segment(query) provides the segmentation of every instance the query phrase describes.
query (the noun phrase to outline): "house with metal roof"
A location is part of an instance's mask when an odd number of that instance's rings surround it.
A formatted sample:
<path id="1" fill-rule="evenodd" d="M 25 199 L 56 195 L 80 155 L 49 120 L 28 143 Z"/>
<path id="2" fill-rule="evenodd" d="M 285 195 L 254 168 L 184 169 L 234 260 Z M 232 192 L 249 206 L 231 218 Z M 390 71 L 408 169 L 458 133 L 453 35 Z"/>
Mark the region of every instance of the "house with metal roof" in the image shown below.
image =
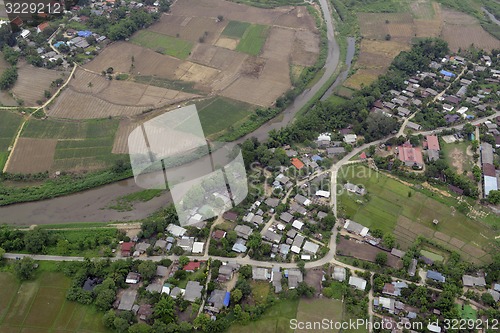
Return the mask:
<path id="1" fill-rule="evenodd" d="M 252 234 L 253 230 L 252 228 L 246 225 L 237 225 L 234 230 L 237 234 L 237 236 L 245 239 L 249 239 L 247 238 Z"/>
<path id="2" fill-rule="evenodd" d="M 311 254 L 316 254 L 319 249 L 319 245 L 315 243 L 308 241 L 307 240 L 302 248 L 303 252 L 304 251 Z"/>
<path id="3" fill-rule="evenodd" d="M 344 267 L 336 266 L 334 268 L 334 273 L 333 271 L 332 277 L 334 280 L 343 282 L 346 278 L 346 270 Z"/>
<path id="4" fill-rule="evenodd" d="M 193 302 L 197 299 L 201 299 L 202 295 L 201 293 L 203 288 L 203 286 L 197 281 L 188 281 L 185 291 L 184 295 L 184 299 L 188 301 Z"/>
<path id="5" fill-rule="evenodd" d="M 353 276 L 350 276 L 349 281 L 349 285 L 354 287 L 360 290 L 364 291 L 366 287 L 367 283 L 367 281 L 361 278 Z"/>
<path id="6" fill-rule="evenodd" d="M 344 230 L 345 228 L 348 232 L 356 234 L 364 237 L 368 234 L 369 230 L 369 228 L 365 227 L 362 225 L 358 223 L 348 219 L 346 219 L 344 226 Z"/>
<path id="7" fill-rule="evenodd" d="M 253 267 L 252 270 L 252 278 L 255 280 L 269 280 L 271 276 L 269 270 L 269 269 L 261 267 Z"/>
<path id="8" fill-rule="evenodd" d="M 430 279 L 435 281 L 438 282 L 444 283 L 446 279 L 445 278 L 442 274 L 436 271 L 428 270 L 426 276 L 427 279 Z"/>
<path id="9" fill-rule="evenodd" d="M 464 286 L 469 287 L 484 287 L 486 286 L 486 282 L 484 278 L 485 277 L 477 277 L 469 275 L 463 275 L 462 279 L 463 283 Z"/>

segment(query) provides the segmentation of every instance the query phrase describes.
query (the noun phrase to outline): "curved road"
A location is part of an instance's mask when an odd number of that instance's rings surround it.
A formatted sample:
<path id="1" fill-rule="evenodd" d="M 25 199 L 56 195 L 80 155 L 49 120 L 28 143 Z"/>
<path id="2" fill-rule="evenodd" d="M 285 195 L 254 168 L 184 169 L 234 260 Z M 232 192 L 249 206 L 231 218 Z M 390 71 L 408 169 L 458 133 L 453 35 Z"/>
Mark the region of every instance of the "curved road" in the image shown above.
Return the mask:
<path id="1" fill-rule="evenodd" d="M 153 212 L 163 207 L 170 202 L 170 195 L 166 193 L 145 203 L 138 203 L 134 205 L 135 210 L 128 212 L 120 212 L 107 208 L 116 203 L 116 199 L 122 196 L 142 190 L 142 189 L 135 185 L 133 178 L 106 185 L 86 191 L 74 194 L 41 201 L 24 203 L 0 207 L 0 223 L 20 225 L 66 223 L 77 222 L 92 222 L 131 221 L 145 218 Z M 277 117 L 283 120 L 278 121 L 274 119 L 264 124 L 255 131 L 239 139 L 236 143 L 240 143 L 251 137 L 256 137 L 260 140 L 266 139 L 270 130 L 282 128 L 291 122 L 299 110 L 312 98 L 334 73 L 340 61 L 340 52 L 338 44 L 334 36 L 333 22 L 330 8 L 327 0 L 319 0 L 327 30 L 328 48 L 327 58 L 324 66 L 325 72 L 321 78 L 313 87 L 299 95 L 291 105 Z"/>

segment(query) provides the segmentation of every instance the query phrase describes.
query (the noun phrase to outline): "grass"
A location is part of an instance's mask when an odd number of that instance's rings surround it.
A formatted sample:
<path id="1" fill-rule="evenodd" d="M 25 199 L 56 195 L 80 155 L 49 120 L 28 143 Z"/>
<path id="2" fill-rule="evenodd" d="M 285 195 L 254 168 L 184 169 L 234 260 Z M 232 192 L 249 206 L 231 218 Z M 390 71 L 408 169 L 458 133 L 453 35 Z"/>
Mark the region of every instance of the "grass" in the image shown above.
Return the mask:
<path id="1" fill-rule="evenodd" d="M 261 282 L 253 281 L 251 282 L 252 292 L 252 296 L 254 300 L 257 304 L 262 304 L 266 302 L 270 289 L 270 284 L 266 282 Z"/>
<path id="2" fill-rule="evenodd" d="M 461 316 L 462 319 L 471 320 L 476 320 L 477 318 L 477 311 L 473 309 L 470 305 L 466 304 L 467 305 L 463 305 L 463 310 L 462 307 L 460 304 L 456 304 L 456 307 Z"/>
<path id="3" fill-rule="evenodd" d="M 393 232 L 398 220 L 403 218 L 413 223 L 411 232 L 417 234 L 423 229 L 430 231 L 432 236 L 428 237 L 435 241 L 438 232 L 462 241 L 469 245 L 481 248 L 488 254 L 497 249 L 494 237 L 499 234 L 480 218 L 471 218 L 451 208 L 459 205 L 454 197 L 446 197 L 424 190 L 417 190 L 387 176 L 380 172 L 376 172 L 361 165 L 342 167 L 339 178 L 347 180 L 355 184 L 361 184 L 366 188 L 368 193 L 365 197 L 343 194 L 339 198 L 339 205 L 340 211 L 353 220 L 373 229 L 377 228 L 385 232 Z M 465 256 L 471 254 L 465 250 L 461 251 L 444 241 L 443 245 L 456 251 Z M 433 225 L 433 219 L 439 219 L 439 225 Z M 408 196 L 411 190 L 412 196 Z"/>
<path id="4" fill-rule="evenodd" d="M 448 144 L 444 142 L 440 142 L 441 149 L 443 150 L 445 160 L 446 160 L 447 164 L 457 171 L 459 170 L 453 164 L 459 161 L 462 166 L 462 171 L 472 171 L 474 163 L 472 157 L 467 155 L 467 149 L 470 143 L 469 141 L 464 141 L 457 143 L 452 143 Z M 460 155 L 461 153 L 461 157 L 462 158 L 458 159 L 451 154 L 457 149 Z"/>
<path id="5" fill-rule="evenodd" d="M 149 201 L 163 193 L 163 190 L 155 189 L 149 189 L 147 190 L 140 191 L 123 196 L 117 199 L 115 204 L 109 207 L 110 208 L 119 211 L 129 211 L 133 210 L 133 204 L 137 202 L 145 202 Z"/>
<path id="6" fill-rule="evenodd" d="M 91 307 L 67 301 L 65 296 L 71 280 L 60 273 L 49 272 L 45 271 L 40 274 L 36 280 L 20 283 L 9 273 L 0 273 L 0 282 L 2 286 L 0 301 L 0 332 L 65 332 L 70 333 L 75 332 L 86 332 L 105 333 L 110 332 L 103 325 L 101 319 L 103 315 Z"/>
<path id="7" fill-rule="evenodd" d="M 240 122 L 253 113 L 253 108 L 250 104 L 222 97 L 214 97 L 216 98 L 207 99 L 196 103 L 200 120 L 205 134 L 207 137 L 228 129 L 235 124 Z"/>
<path id="8" fill-rule="evenodd" d="M 241 38 L 244 34 L 247 29 L 251 24 L 246 22 L 236 21 L 230 21 L 222 32 L 222 35 L 229 37 L 236 38 Z"/>
<path id="9" fill-rule="evenodd" d="M 240 41 L 237 46 L 236 50 L 241 52 L 256 56 L 259 54 L 267 38 L 267 35 L 269 30 L 269 26 L 256 24 L 252 24 L 251 26 L 247 28 Z"/>
<path id="10" fill-rule="evenodd" d="M 341 301 L 327 298 L 320 299 L 316 299 L 312 300 L 302 299 L 300 300 L 297 312 L 297 320 L 300 322 L 321 322 L 325 317 L 334 322 L 341 322 L 343 313 L 343 305 Z M 339 331 L 332 328 L 331 332 L 337 332 Z M 317 331 L 323 331 L 318 329 Z"/>
<path id="11" fill-rule="evenodd" d="M 119 121 L 115 119 L 93 120 L 74 122 L 67 121 L 30 119 L 23 130 L 22 137 L 53 139 L 58 139 L 54 160 L 54 168 L 60 170 L 80 169 L 90 167 L 97 167 L 102 168 L 111 166 L 118 159 L 122 158 L 122 156 L 111 153 L 114 142 L 114 137 L 119 125 Z"/>
<path id="12" fill-rule="evenodd" d="M 421 255 L 422 255 L 436 262 L 443 262 L 444 258 L 444 257 L 438 254 L 426 250 L 422 250 L 420 251 Z"/>
<path id="13" fill-rule="evenodd" d="M 141 30 L 132 36 L 130 40 L 132 43 L 141 46 L 151 49 L 159 53 L 169 55 L 181 59 L 186 59 L 190 55 L 193 45 L 191 42 L 177 38 L 146 30 Z"/>
<path id="14" fill-rule="evenodd" d="M 296 318 L 299 300 L 283 300 L 277 302 L 265 311 L 265 313 L 257 320 L 252 321 L 245 325 L 236 324 L 231 326 L 228 331 L 231 333 L 252 333 L 257 332 L 261 333 L 290 332 L 294 332 L 290 327 L 290 320 Z"/>
<path id="15" fill-rule="evenodd" d="M 408 1 L 404 0 L 372 0 L 370 1 L 364 1 L 352 2 L 348 3 L 353 5 L 352 9 L 358 12 L 385 13 L 390 13 L 405 12 L 409 11 Z"/>
<path id="16" fill-rule="evenodd" d="M 18 114 L 9 111 L 5 111 L 1 110 L 0 113 L 0 171 L 2 170 L 7 160 L 9 154 L 8 151 L 9 146 L 11 146 L 13 142 L 19 127 L 22 122 L 22 117 Z"/>

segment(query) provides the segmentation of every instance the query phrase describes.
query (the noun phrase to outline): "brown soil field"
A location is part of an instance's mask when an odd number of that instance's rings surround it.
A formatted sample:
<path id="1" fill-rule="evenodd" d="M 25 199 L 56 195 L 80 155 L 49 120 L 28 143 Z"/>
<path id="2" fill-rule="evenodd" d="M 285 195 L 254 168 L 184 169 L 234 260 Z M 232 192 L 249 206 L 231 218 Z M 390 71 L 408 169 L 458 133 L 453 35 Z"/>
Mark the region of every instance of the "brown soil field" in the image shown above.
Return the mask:
<path id="1" fill-rule="evenodd" d="M 358 21 L 360 25 L 360 30 L 363 37 L 370 39 L 378 39 L 383 40 L 388 33 L 397 32 L 397 27 L 407 26 L 402 29 L 407 33 L 407 35 L 413 24 L 413 16 L 409 13 L 358 13 Z M 385 23 L 387 19 L 388 23 Z"/>
<path id="2" fill-rule="evenodd" d="M 58 98 L 55 103 L 46 113 L 51 117 L 73 119 L 88 119 L 105 118 L 111 116 L 130 116 L 140 114 L 145 111 L 151 108 L 149 107 L 141 106 L 137 107 L 133 106 L 125 106 L 113 104 L 97 97 L 90 95 L 87 93 L 81 93 L 67 88 Z"/>
<path id="3" fill-rule="evenodd" d="M 198 42 L 199 38 L 205 35 L 205 32 L 209 33 L 205 37 L 205 43 L 210 44 L 215 42 L 226 25 L 228 21 L 217 22 L 215 18 L 207 17 L 205 15 L 197 17 L 189 17 L 170 15 L 164 14 L 161 18 L 159 22 L 151 26 L 148 30 L 174 37 L 178 37 L 189 41 Z"/>
<path id="4" fill-rule="evenodd" d="M 7 172 L 12 173 L 21 173 L 26 174 L 44 172 L 50 170 L 53 162 L 57 141 L 54 139 L 43 139 L 23 138 L 19 138 L 16 148 L 13 152 L 7 168 Z"/>
<path id="5" fill-rule="evenodd" d="M 124 119 L 120 121 L 120 122 L 115 138 L 112 150 L 112 154 L 128 154 L 128 138 L 131 132 L 138 126 L 140 122 L 135 120 L 129 119 Z"/>
<path id="6" fill-rule="evenodd" d="M 235 50 L 239 42 L 239 39 L 235 39 L 223 37 L 218 37 L 220 38 L 216 41 L 215 45 L 218 46 L 232 50 Z"/>
<path id="7" fill-rule="evenodd" d="M 220 95 L 260 106 L 267 106 L 272 104 L 281 95 L 288 89 L 289 85 L 275 82 L 249 78 L 241 77 L 220 93 Z"/>
<path id="8" fill-rule="evenodd" d="M 372 262 L 375 262 L 376 255 L 380 252 L 386 252 L 366 243 L 359 243 L 352 239 L 348 240 L 343 237 L 340 237 L 340 240 L 337 246 L 337 253 L 341 255 L 353 257 Z M 403 265 L 402 260 L 387 252 L 387 265 L 391 267 L 398 268 L 402 268 Z"/>
<path id="9" fill-rule="evenodd" d="M 490 51 L 493 49 L 500 47 L 500 41 L 484 30 L 476 19 L 466 14 L 447 9 L 443 9 L 442 13 L 444 24 L 442 36 L 448 43 L 451 50 L 456 51 L 460 48 L 466 48 L 473 44 L 478 48 Z"/>
<path id="10" fill-rule="evenodd" d="M 74 90 L 79 92 L 88 93 L 92 93 L 96 94 L 104 90 L 109 87 L 111 81 L 106 79 L 104 76 L 91 72 L 84 70 L 79 68 L 75 71 L 74 76 L 70 81 L 69 86 Z"/>
<path id="11" fill-rule="evenodd" d="M 441 34 L 443 22 L 442 19 L 441 8 L 439 4 L 435 2 L 432 2 L 432 6 L 422 6 L 425 8 L 414 7 L 412 4 L 412 11 L 416 17 L 414 20 L 415 28 L 415 32 L 418 37 L 437 37 Z"/>
<path id="12" fill-rule="evenodd" d="M 319 45 L 319 35 L 311 31 L 305 30 L 297 30 L 295 34 L 295 38 L 293 46 L 293 50 L 291 56 L 291 60 L 293 64 L 305 66 L 310 66 L 314 65 L 315 61 L 320 50 Z"/>
<path id="13" fill-rule="evenodd" d="M 270 32 L 263 49 L 262 57 L 266 58 L 279 60 L 283 63 L 288 58 L 292 50 L 293 45 L 295 37 L 295 31 L 278 27 L 273 27 Z"/>
<path id="14" fill-rule="evenodd" d="M 66 79 L 68 72 L 58 71 L 35 67 L 26 63 L 21 63 L 18 67 L 18 78 L 12 90 L 15 97 L 24 101 L 24 105 L 29 106 L 37 105 L 35 101 L 44 99 L 44 91 L 50 89 L 51 82 L 59 78 Z"/>
<path id="15" fill-rule="evenodd" d="M 190 62 L 185 62 L 177 68 L 176 73 L 176 78 L 181 80 L 186 81 L 196 82 L 195 88 L 200 89 L 210 85 L 213 80 L 219 72 L 218 70 L 205 66 Z"/>
<path id="16" fill-rule="evenodd" d="M 128 73 L 146 75 L 153 75 L 170 79 L 174 79 L 175 69 L 184 61 L 169 56 L 160 54 L 149 49 L 126 42 L 117 42 L 107 47 L 93 60 L 84 66 L 85 68 L 99 73 L 105 70 L 109 67 L 113 67 L 115 72 L 120 73 Z M 132 56 L 134 59 L 134 66 L 132 69 Z"/>
<path id="17" fill-rule="evenodd" d="M 263 69 L 266 64 L 266 59 L 259 57 L 248 57 L 243 64 L 241 69 L 240 72 L 242 76 L 249 77 L 258 78 L 261 74 Z"/>
<path id="18" fill-rule="evenodd" d="M 314 19 L 307 13 L 307 9 L 303 7 L 297 7 L 285 6 L 272 9 L 266 9 L 254 7 L 227 1 L 215 0 L 186 0 L 176 2 L 171 9 L 171 15 L 198 17 L 201 16 L 215 18 L 219 15 L 224 15 L 224 21 L 235 20 L 261 24 L 268 25 L 280 25 L 292 28 L 306 28 L 312 30 L 316 30 Z"/>
<path id="19" fill-rule="evenodd" d="M 290 80 L 289 69 L 289 65 L 285 62 L 274 59 L 269 59 L 264 66 L 259 78 L 267 82 L 268 81 L 276 82 L 280 84 L 289 85 L 291 84 Z"/>

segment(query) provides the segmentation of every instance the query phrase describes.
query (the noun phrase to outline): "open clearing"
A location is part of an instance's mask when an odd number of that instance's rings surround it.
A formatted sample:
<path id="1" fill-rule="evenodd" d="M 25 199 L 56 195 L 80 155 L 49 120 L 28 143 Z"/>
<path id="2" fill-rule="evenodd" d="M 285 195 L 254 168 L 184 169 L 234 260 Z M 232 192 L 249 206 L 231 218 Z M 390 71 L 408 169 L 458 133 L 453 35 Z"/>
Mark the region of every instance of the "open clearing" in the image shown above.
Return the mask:
<path id="1" fill-rule="evenodd" d="M 441 145 L 441 149 L 443 150 L 445 160 L 447 161 L 448 165 L 452 166 L 458 174 L 462 174 L 464 171 L 471 172 L 474 164 L 471 151 L 468 152 L 469 143 L 466 141 L 458 143 L 454 143 L 448 144 L 443 142 Z"/>
<path id="2" fill-rule="evenodd" d="M 311 300 L 307 299 L 301 299 L 298 306 L 297 313 L 297 318 L 296 318 L 298 322 L 321 322 L 325 317 L 334 322 L 342 322 L 343 307 L 342 302 L 339 300 L 324 298 Z M 314 332 L 338 332 L 334 330 L 321 330 L 315 329 Z M 303 330 L 298 329 L 294 332 L 310 332 L 310 330 L 303 329 Z"/>
<path id="3" fill-rule="evenodd" d="M 377 248 L 366 243 L 360 243 L 353 239 L 348 239 L 341 237 L 339 242 L 337 246 L 337 254 L 344 256 L 352 257 L 371 262 L 376 262 L 376 257 L 378 253 L 383 252 L 387 253 L 387 266 L 400 269 L 404 266 L 401 259 L 391 254 Z"/>
<path id="4" fill-rule="evenodd" d="M 189 55 L 191 51 L 192 47 L 192 43 L 178 38 L 175 38 L 165 35 L 146 30 L 143 30 L 136 33 L 130 40 L 134 44 L 149 48 L 159 53 L 169 55 L 181 59 L 186 59 Z"/>
<path id="5" fill-rule="evenodd" d="M 29 332 L 65 332 L 70 333 L 82 332 L 105 333 L 109 332 L 102 324 L 102 314 L 96 312 L 91 306 L 84 306 L 77 303 L 67 301 L 65 297 L 71 281 L 60 273 L 52 273 L 44 272 L 34 281 L 24 282 L 20 284 L 12 274 L 0 272 L 0 280 L 2 287 L 0 302 L 0 331 L 12 333 Z"/>
<path id="6" fill-rule="evenodd" d="M 26 63 L 21 63 L 18 67 L 18 78 L 12 90 L 12 92 L 16 98 L 24 101 L 24 105 L 29 106 L 35 106 L 37 101 L 44 99 L 44 91 L 50 89 L 51 82 L 59 78 L 66 79 L 68 72 L 58 71 L 35 67 Z"/>
<path id="7" fill-rule="evenodd" d="M 443 37 L 448 43 L 451 50 L 456 52 L 459 48 L 463 49 L 469 47 L 472 43 L 477 48 L 489 51 L 496 48 L 497 50 L 500 46 L 500 41 L 491 35 L 482 28 L 478 20 L 464 13 L 463 13 L 448 9 L 443 9 L 442 13 L 444 22 L 443 32 L 442 33 Z"/>
<path id="8" fill-rule="evenodd" d="M 7 172 L 12 173 L 32 174 L 49 171 L 51 167 L 54 158 L 57 142 L 58 140 L 48 139 L 19 138 L 16 149 L 15 149 L 7 167 Z"/>
<path id="9" fill-rule="evenodd" d="M 93 170 L 111 166 L 121 156 L 112 154 L 112 149 L 116 132 L 118 128 L 118 120 L 92 120 L 81 122 L 58 120 L 42 120 L 32 119 L 26 124 L 22 134 L 22 138 L 47 139 L 54 139 L 49 141 L 56 141 L 55 152 L 52 159 L 50 171 L 57 171 L 61 170 L 74 171 L 80 171 Z M 39 159 L 31 155 L 22 155 L 27 164 L 36 164 Z"/>
<path id="10" fill-rule="evenodd" d="M 464 259 L 475 262 L 486 262 L 491 259 L 488 253 L 493 253 L 498 250 L 495 244 L 495 237 L 499 234 L 486 223 L 484 218 L 472 218 L 459 212 L 454 208 L 459 204 L 454 197 L 445 197 L 438 194 L 418 191 L 386 176 L 382 173 L 373 171 L 363 166 L 350 166 L 341 170 L 344 178 L 355 184 L 362 184 L 367 189 L 370 198 L 368 202 L 358 203 L 362 198 L 345 194 L 341 195 L 339 199 L 340 209 L 351 219 L 373 229 L 377 228 L 385 232 L 394 232 L 401 245 L 406 248 L 417 235 L 422 235 L 444 246 L 461 254 Z M 438 225 L 432 224 L 434 219 L 439 221 Z M 412 193 L 410 198 L 408 192 Z"/>
<path id="11" fill-rule="evenodd" d="M 19 114 L 12 112 L 4 110 L 0 110 L 0 170 L 3 170 L 4 165 L 8 157 L 9 148 L 12 144 L 15 136 L 22 122 L 22 118 Z"/>

